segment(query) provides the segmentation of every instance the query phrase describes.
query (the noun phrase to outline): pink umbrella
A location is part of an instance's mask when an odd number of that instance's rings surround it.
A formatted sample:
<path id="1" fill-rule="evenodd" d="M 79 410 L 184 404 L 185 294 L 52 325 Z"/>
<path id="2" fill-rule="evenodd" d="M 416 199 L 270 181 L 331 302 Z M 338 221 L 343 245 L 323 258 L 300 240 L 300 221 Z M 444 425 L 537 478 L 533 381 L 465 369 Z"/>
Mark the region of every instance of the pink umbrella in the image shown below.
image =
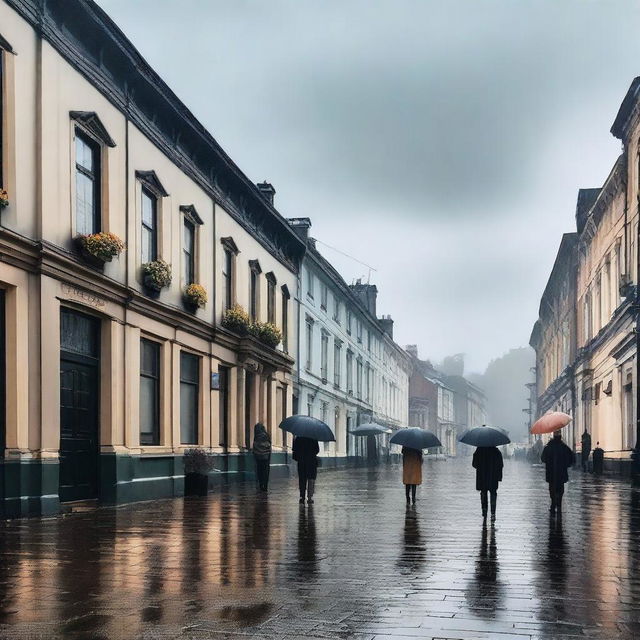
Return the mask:
<path id="1" fill-rule="evenodd" d="M 568 414 L 555 411 L 557 412 L 550 412 L 543 416 L 534 423 L 531 429 L 531 434 L 544 434 L 553 432 L 568 425 L 572 421 L 572 417 Z"/>

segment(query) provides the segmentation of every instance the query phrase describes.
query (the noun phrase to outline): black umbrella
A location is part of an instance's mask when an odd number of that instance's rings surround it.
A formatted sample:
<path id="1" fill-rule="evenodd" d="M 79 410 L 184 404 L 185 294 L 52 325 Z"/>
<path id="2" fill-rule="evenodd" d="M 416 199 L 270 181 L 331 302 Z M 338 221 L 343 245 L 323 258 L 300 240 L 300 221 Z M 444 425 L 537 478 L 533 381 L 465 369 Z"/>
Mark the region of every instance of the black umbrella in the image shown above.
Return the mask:
<path id="1" fill-rule="evenodd" d="M 466 431 L 458 438 L 459 442 L 469 445 L 479 447 L 488 447 L 505 445 L 511 442 L 506 433 L 501 429 L 484 425 L 470 429 Z"/>
<path id="2" fill-rule="evenodd" d="M 390 439 L 390 443 L 401 445 L 410 448 L 418 450 L 429 448 L 442 446 L 440 441 L 435 434 L 429 431 L 418 428 L 405 428 L 397 431 Z"/>
<path id="3" fill-rule="evenodd" d="M 329 427 L 322 421 L 312 417 L 304 415 L 295 415 L 287 418 L 280 423 L 279 427 L 284 430 L 296 436 L 303 437 L 325 442 L 335 441 L 335 436 Z"/>
<path id="4" fill-rule="evenodd" d="M 379 424 L 371 422 L 373 423 L 366 423 L 358 426 L 350 431 L 351 434 L 355 436 L 366 436 L 373 435 L 373 436 L 381 434 L 390 433 L 392 430 Z"/>

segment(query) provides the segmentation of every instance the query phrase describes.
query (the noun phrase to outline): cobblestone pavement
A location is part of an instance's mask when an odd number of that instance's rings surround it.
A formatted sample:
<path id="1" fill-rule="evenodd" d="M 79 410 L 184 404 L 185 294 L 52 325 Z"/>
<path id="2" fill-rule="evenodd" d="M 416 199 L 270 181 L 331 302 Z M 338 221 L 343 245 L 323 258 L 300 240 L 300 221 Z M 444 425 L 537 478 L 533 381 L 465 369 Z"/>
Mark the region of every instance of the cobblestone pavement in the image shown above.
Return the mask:
<path id="1" fill-rule="evenodd" d="M 109 508 L 55 518 L 0 522 L 0 637 L 80 639 L 177 638 L 184 640 L 231 638 L 353 638 L 357 640 L 404 638 L 525 640 L 583 638 L 640 639 L 640 494 L 619 481 L 597 479 L 574 472 L 565 497 L 565 515 L 561 525 L 550 520 L 542 468 L 508 462 L 499 495 L 497 523 L 483 530 L 470 460 L 425 462 L 425 483 L 419 491 L 417 508 L 406 509 L 399 468 L 326 471 L 319 476 L 315 506 L 298 505 L 294 478 L 275 485 L 267 498 L 257 496 L 252 486 L 238 486 L 204 498 L 179 499 Z"/>

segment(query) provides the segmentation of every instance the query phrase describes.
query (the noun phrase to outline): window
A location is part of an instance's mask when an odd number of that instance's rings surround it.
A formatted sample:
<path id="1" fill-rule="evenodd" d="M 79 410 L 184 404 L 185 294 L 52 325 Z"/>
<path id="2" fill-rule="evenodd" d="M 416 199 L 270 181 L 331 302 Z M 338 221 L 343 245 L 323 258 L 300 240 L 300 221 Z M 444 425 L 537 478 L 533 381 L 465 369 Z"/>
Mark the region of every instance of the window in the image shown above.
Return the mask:
<path id="1" fill-rule="evenodd" d="M 634 445 L 636 429 L 635 425 L 634 408 L 633 387 L 631 374 L 627 374 L 627 382 L 624 386 L 624 397 L 623 401 L 624 421 L 623 425 L 624 429 L 623 438 L 623 445 L 624 449 L 632 449 Z"/>
<path id="2" fill-rule="evenodd" d="M 308 269 L 307 270 L 307 295 L 311 298 L 313 299 L 314 295 L 314 277 L 312 272 Z"/>
<path id="3" fill-rule="evenodd" d="M 347 309 L 347 317 L 346 321 L 347 325 L 347 334 L 351 336 L 352 330 L 352 314 L 350 309 Z"/>
<path id="4" fill-rule="evenodd" d="M 184 283 L 186 286 L 195 282 L 195 226 L 191 221 L 185 218 L 183 221 L 183 249 Z"/>
<path id="5" fill-rule="evenodd" d="M 357 336 L 357 342 L 362 345 L 362 323 L 358 320 L 356 324 Z"/>
<path id="6" fill-rule="evenodd" d="M 347 392 L 351 394 L 353 393 L 353 353 L 348 349 L 347 354 L 346 365 L 347 369 L 346 373 L 347 383 Z"/>
<path id="7" fill-rule="evenodd" d="M 336 297 L 338 296 L 334 296 L 334 310 L 333 319 L 336 323 L 340 324 L 341 320 L 341 309 L 340 300 Z"/>
<path id="8" fill-rule="evenodd" d="M 185 352 L 181 352 L 180 367 L 180 431 L 182 444 L 198 444 L 198 422 L 199 378 L 200 358 L 192 354 Z"/>
<path id="9" fill-rule="evenodd" d="M 313 413 L 313 397 L 310 393 L 307 396 L 307 415 L 312 417 Z"/>
<path id="10" fill-rule="evenodd" d="M 229 446 L 229 367 L 220 366 L 218 370 L 219 380 L 219 442 L 220 446 L 225 448 Z"/>
<path id="11" fill-rule="evenodd" d="M 282 343 L 284 352 L 288 354 L 288 339 L 289 325 L 288 313 L 289 301 L 290 297 L 288 289 L 286 285 L 281 288 L 282 294 L 282 305 L 281 309 L 282 317 L 282 323 L 281 327 L 282 335 Z"/>
<path id="12" fill-rule="evenodd" d="M 323 331 L 321 338 L 321 377 L 323 380 L 327 380 L 328 364 L 328 345 L 329 337 L 327 333 Z"/>
<path id="13" fill-rule="evenodd" d="M 224 253 L 222 273 L 223 279 L 223 310 L 229 309 L 233 304 L 233 292 L 232 288 L 233 276 L 233 255 L 231 251 L 225 248 Z"/>
<path id="14" fill-rule="evenodd" d="M 257 260 L 249 260 L 250 274 L 250 286 L 249 309 L 249 313 L 252 321 L 256 321 L 259 320 L 260 286 L 260 282 L 259 278 L 261 271 L 261 269 Z"/>
<path id="15" fill-rule="evenodd" d="M 326 284 L 322 283 L 321 286 L 321 309 L 325 310 L 326 311 L 328 307 L 328 288 Z"/>
<path id="16" fill-rule="evenodd" d="M 267 284 L 267 319 L 269 323 L 275 324 L 276 320 L 276 300 L 275 296 L 276 284 L 276 279 L 274 274 L 271 272 L 266 274 Z"/>
<path id="17" fill-rule="evenodd" d="M 310 371 L 312 367 L 313 331 L 313 320 L 307 317 L 306 324 L 306 347 L 305 370 Z"/>
<path id="18" fill-rule="evenodd" d="M 371 368 L 369 363 L 367 362 L 365 372 L 365 378 L 366 390 L 365 399 L 368 403 L 371 399 Z"/>
<path id="19" fill-rule="evenodd" d="M 100 146 L 76 128 L 75 137 L 76 170 L 75 175 L 76 209 L 76 233 L 83 235 L 93 234 L 100 230 Z"/>
<path id="20" fill-rule="evenodd" d="M 335 386 L 339 388 L 341 381 L 341 364 L 342 344 L 337 340 L 334 345 L 334 382 Z"/>
<path id="21" fill-rule="evenodd" d="M 356 387 L 358 400 L 362 398 L 363 376 L 363 365 L 362 360 L 358 357 L 357 366 Z"/>
<path id="22" fill-rule="evenodd" d="M 146 339 L 141 339 L 140 373 L 140 445 L 160 445 L 160 427 L 159 423 L 160 405 L 160 344 Z"/>
<path id="23" fill-rule="evenodd" d="M 156 197 L 143 187 L 142 192 L 141 220 L 142 218 L 141 241 L 141 258 L 142 264 L 157 260 L 157 202 Z"/>

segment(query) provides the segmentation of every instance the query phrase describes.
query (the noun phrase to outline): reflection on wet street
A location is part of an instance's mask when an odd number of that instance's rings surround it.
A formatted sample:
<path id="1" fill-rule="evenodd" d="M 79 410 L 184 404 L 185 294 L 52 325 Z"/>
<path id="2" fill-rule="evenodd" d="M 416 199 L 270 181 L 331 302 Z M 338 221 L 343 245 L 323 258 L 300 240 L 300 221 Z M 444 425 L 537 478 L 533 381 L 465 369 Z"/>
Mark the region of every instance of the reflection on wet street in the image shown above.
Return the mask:
<path id="1" fill-rule="evenodd" d="M 294 479 L 274 485 L 268 496 L 256 495 L 251 485 L 229 488 L 207 497 L 104 508 L 59 518 L 0 522 L 0 638 L 113 639 L 123 638 L 346 638 L 387 640 L 394 638 L 507 639 L 640 638 L 640 494 L 621 482 L 597 479 L 575 472 L 567 489 L 562 522 L 550 518 L 542 469 L 508 462 L 499 494 L 497 523 L 483 527 L 479 501 L 469 460 L 425 462 L 425 483 L 419 490 L 416 507 L 406 507 L 399 468 L 329 471 L 319 474 L 315 506 L 299 506 Z"/>

